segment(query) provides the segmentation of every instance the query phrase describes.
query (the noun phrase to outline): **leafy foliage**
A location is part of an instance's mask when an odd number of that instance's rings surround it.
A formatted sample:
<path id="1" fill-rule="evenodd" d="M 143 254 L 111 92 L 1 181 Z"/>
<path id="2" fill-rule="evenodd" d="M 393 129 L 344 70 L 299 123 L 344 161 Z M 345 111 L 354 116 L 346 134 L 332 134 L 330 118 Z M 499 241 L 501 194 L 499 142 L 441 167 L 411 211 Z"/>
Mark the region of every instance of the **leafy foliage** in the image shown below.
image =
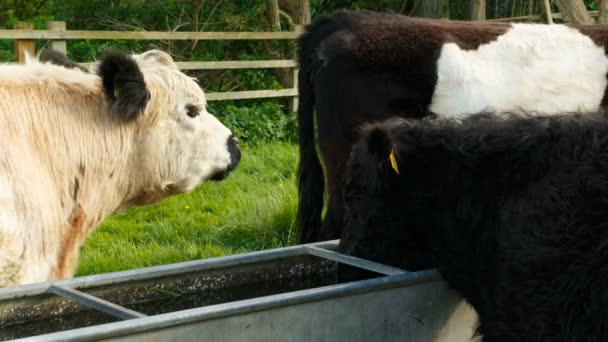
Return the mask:
<path id="1" fill-rule="evenodd" d="M 216 115 L 224 124 L 231 128 L 236 136 L 242 141 L 256 144 L 277 141 L 295 141 L 297 134 L 297 127 L 295 115 L 292 113 L 288 115 L 284 115 L 285 109 L 280 104 L 275 101 L 259 101 L 250 103 L 248 106 L 238 106 L 233 103 L 212 103 L 209 110 Z"/>
<path id="2" fill-rule="evenodd" d="M 30 1 L 0 0 L 0 8 L 7 8 L 0 15 L 0 28 L 12 28 L 17 21 L 33 22 L 36 29 L 45 29 L 47 20 L 65 20 L 69 29 L 83 30 L 174 31 L 268 31 L 264 6 L 265 0 L 240 0 L 236 1 L 214 0 L 170 0 L 92 0 L 84 2 L 73 0 L 40 0 Z M 70 40 L 68 44 L 68 57 L 76 61 L 85 62 L 95 60 L 103 50 L 110 48 L 138 52 L 153 48 L 158 48 L 168 52 L 178 61 L 255 60 L 282 58 L 292 58 L 294 47 L 292 41 L 132 41 Z M 211 111 L 218 113 L 220 118 L 245 141 L 253 141 L 257 139 L 261 142 L 284 140 L 293 140 L 295 129 L 293 114 L 288 111 L 284 99 L 260 101 L 232 101 L 228 103 L 211 103 Z M 187 71 L 198 79 L 204 90 L 216 92 L 283 88 L 276 70 L 247 69 L 237 70 Z M 13 41 L 0 41 L 0 61 L 13 61 Z M 42 48 L 46 42 L 37 40 L 38 48 Z"/>

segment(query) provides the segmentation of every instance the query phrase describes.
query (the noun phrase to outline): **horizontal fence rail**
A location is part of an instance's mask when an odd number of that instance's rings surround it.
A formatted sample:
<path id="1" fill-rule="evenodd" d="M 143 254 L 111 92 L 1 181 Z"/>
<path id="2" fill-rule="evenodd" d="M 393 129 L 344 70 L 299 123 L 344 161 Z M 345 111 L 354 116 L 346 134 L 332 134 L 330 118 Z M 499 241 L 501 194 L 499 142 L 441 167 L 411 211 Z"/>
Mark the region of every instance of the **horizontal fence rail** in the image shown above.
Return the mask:
<path id="1" fill-rule="evenodd" d="M 178 32 L 156 31 L 108 31 L 66 30 L 66 22 L 58 21 L 47 22 L 47 30 L 34 30 L 31 23 L 17 23 L 14 30 L 0 30 L 0 39 L 15 40 L 15 54 L 23 63 L 26 49 L 32 56 L 35 40 L 48 40 L 51 48 L 66 53 L 66 41 L 73 40 L 212 40 L 292 40 L 297 39 L 303 30 L 303 25 L 296 25 L 293 31 L 263 32 Z M 222 92 L 207 92 L 207 99 L 211 101 L 290 97 L 292 98 L 291 108 L 295 111 L 298 104 L 297 77 L 298 68 L 297 61 L 292 59 L 278 60 L 222 61 L 191 61 L 175 62 L 180 70 L 217 70 L 240 69 L 263 69 L 284 68 L 291 69 L 289 88 L 281 89 L 268 89 Z M 489 19 L 485 21 L 524 21 L 528 20 L 537 21 L 542 20 L 542 15 L 525 16 L 508 18 Z M 552 18 L 561 19 L 561 13 L 552 13 Z M 597 16 L 597 11 L 590 11 L 591 16 Z M 78 63 L 88 68 L 91 63 Z"/>
<path id="2" fill-rule="evenodd" d="M 0 39 L 45 39 L 68 40 L 81 40 L 85 39 L 92 40 L 275 40 L 296 39 L 300 34 L 294 31 L 268 32 L 176 32 L 154 31 L 95 31 L 73 30 L 0 30 Z"/>
<path id="3" fill-rule="evenodd" d="M 225 69 L 242 69 L 253 68 L 257 69 L 272 68 L 295 68 L 298 63 L 294 60 L 253 60 L 251 61 L 217 61 L 195 62 L 177 62 L 178 67 L 183 70 L 202 70 Z"/>
<path id="4" fill-rule="evenodd" d="M 180 70 L 216 70 L 239 69 L 255 69 L 278 68 L 293 68 L 297 67 L 297 62 L 294 60 L 253 60 L 249 61 L 207 61 L 185 62 L 175 62 Z M 91 63 L 77 63 L 87 68 L 90 67 Z"/>
<path id="5" fill-rule="evenodd" d="M 226 92 L 216 92 L 218 93 L 208 92 L 206 94 L 206 99 L 209 101 L 227 100 L 250 99 L 268 98 L 279 97 L 294 97 L 298 95 L 297 89 L 293 88 L 288 89 L 268 90 L 238 91 Z"/>
<path id="6" fill-rule="evenodd" d="M 17 23 L 14 30 L 0 30 L 0 39 L 15 40 L 15 53 L 19 62 L 23 62 L 26 50 L 31 55 L 35 55 L 33 40 L 48 40 L 50 47 L 63 53 L 67 52 L 66 41 L 73 40 L 206 40 L 293 40 L 298 38 L 303 29 L 301 25 L 295 26 L 293 31 L 264 32 L 176 32 L 154 31 L 105 31 L 67 30 L 65 22 L 55 21 L 47 23 L 47 30 L 34 30 L 31 23 Z M 295 111 L 298 102 L 297 79 L 297 61 L 292 59 L 279 60 L 218 61 L 183 61 L 175 62 L 180 70 L 217 70 L 240 69 L 271 69 L 282 68 L 291 69 L 289 88 L 281 89 L 268 89 L 222 92 L 207 92 L 207 100 L 211 101 L 291 97 L 291 109 Z M 90 67 L 91 62 L 78 63 L 86 68 Z"/>

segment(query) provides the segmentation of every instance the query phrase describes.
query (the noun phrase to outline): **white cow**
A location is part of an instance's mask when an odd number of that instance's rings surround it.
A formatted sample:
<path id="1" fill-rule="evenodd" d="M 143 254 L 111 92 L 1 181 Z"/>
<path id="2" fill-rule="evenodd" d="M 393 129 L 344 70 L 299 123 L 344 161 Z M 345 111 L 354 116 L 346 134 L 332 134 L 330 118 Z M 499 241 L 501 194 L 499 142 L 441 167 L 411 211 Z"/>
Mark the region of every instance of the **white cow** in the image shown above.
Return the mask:
<path id="1" fill-rule="evenodd" d="M 179 71 L 171 57 L 162 51 L 153 50 L 139 55 L 129 55 L 113 52 L 104 55 L 89 72 L 31 59 L 23 65 L 0 65 L 0 227 L 0 287 L 71 277 L 77 265 L 80 246 L 97 225 L 112 213 L 136 205 L 150 204 L 170 195 L 189 192 L 206 180 L 224 178 L 240 161 L 238 143 L 229 130 L 206 110 L 205 94 L 193 79 Z"/>

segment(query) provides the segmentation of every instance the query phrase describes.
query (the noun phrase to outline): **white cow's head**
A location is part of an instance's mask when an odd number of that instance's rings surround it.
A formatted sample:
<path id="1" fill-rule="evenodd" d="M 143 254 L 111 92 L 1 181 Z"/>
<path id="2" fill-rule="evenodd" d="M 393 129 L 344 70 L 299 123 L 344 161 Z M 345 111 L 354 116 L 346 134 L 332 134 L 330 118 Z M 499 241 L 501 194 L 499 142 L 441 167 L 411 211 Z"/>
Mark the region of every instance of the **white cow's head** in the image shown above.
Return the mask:
<path id="1" fill-rule="evenodd" d="M 113 103 L 113 110 L 129 124 L 137 125 L 133 143 L 134 165 L 141 170 L 139 181 L 144 185 L 144 193 L 151 194 L 150 198 L 142 198 L 141 202 L 154 201 L 159 194 L 169 194 L 187 192 L 209 179 L 223 179 L 236 167 L 240 160 L 240 152 L 238 143 L 229 130 L 207 111 L 205 95 L 194 79 L 179 71 L 171 56 L 161 51 L 153 50 L 141 54 L 129 55 L 113 52 L 105 54 L 93 69 L 102 77 L 105 94 Z"/>

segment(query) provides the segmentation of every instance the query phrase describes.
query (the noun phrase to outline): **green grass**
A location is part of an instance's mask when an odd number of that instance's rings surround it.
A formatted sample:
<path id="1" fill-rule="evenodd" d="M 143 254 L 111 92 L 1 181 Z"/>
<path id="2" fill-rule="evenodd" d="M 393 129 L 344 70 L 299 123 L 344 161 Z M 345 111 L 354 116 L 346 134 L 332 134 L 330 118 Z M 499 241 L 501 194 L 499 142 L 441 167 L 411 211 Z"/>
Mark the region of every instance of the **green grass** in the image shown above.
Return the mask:
<path id="1" fill-rule="evenodd" d="M 77 275 L 84 275 L 143 267 L 279 247 L 295 243 L 295 232 L 294 223 L 297 205 L 295 182 L 295 174 L 297 162 L 297 145 L 283 143 L 269 143 L 259 146 L 244 146 L 241 164 L 230 177 L 221 182 L 212 182 L 204 184 L 192 193 L 170 197 L 153 206 L 134 208 L 108 218 L 88 239 L 82 249 Z"/>

